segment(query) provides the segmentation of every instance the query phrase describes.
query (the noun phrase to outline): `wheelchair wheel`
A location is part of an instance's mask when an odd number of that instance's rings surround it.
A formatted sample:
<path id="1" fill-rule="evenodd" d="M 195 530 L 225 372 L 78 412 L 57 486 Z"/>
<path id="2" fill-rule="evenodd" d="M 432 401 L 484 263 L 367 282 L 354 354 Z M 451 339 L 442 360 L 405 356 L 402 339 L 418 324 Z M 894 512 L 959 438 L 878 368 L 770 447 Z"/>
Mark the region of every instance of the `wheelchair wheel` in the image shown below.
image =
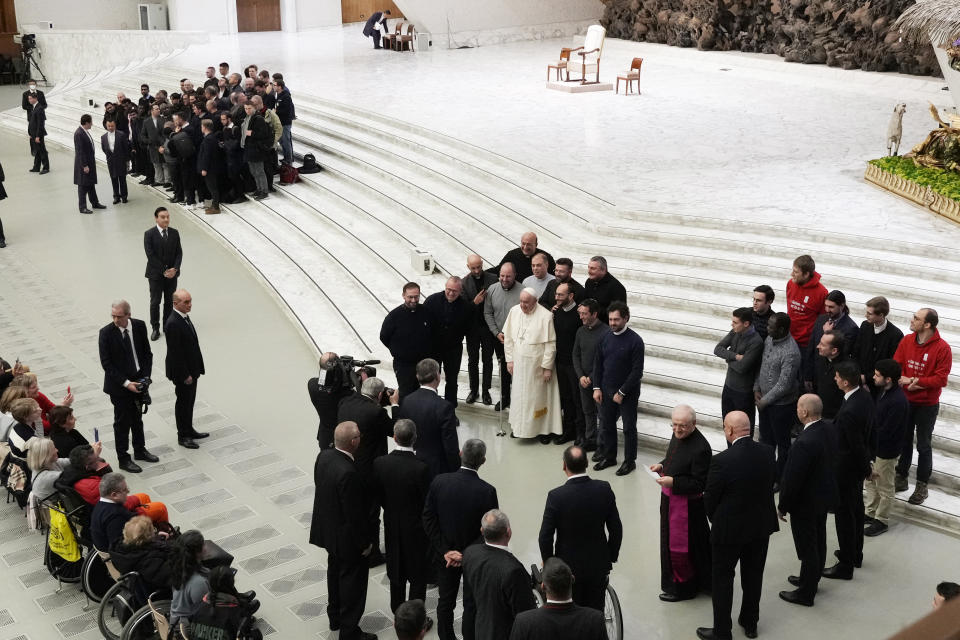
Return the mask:
<path id="1" fill-rule="evenodd" d="M 168 640 L 161 637 L 154 624 L 153 616 L 149 606 L 145 605 L 136 611 L 127 622 L 123 628 L 120 640 Z M 168 616 L 170 609 L 171 601 L 166 600 L 153 603 L 158 610 Z"/>
<path id="2" fill-rule="evenodd" d="M 609 640 L 623 640 L 623 622 L 620 602 L 617 594 L 613 587 L 608 583 L 606 587 L 604 606 L 604 616 Z"/>
<path id="3" fill-rule="evenodd" d="M 99 603 L 104 595 L 115 583 L 107 568 L 105 563 L 98 553 L 94 550 L 90 550 L 83 563 L 81 575 L 81 587 L 88 598 L 93 601 Z"/>
<path id="4" fill-rule="evenodd" d="M 64 583 L 76 583 L 80 581 L 81 577 L 84 559 L 83 557 L 75 562 L 69 562 L 50 550 L 49 544 L 44 549 L 44 563 L 52 577 L 53 577 Z"/>
<path id="5" fill-rule="evenodd" d="M 100 602 L 98 613 L 98 626 L 105 640 L 120 640 L 125 625 L 136 612 L 138 607 L 135 602 L 135 598 L 126 581 L 121 580 L 113 585 L 104 595 Z"/>

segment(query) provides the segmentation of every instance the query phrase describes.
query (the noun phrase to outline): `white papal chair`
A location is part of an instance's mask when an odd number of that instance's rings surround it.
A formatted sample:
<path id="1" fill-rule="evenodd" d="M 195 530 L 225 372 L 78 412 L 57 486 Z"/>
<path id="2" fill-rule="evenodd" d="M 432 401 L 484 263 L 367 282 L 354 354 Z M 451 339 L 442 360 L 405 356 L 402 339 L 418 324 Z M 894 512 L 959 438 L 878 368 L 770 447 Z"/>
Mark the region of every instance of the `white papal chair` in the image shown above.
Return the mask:
<path id="1" fill-rule="evenodd" d="M 567 64 L 567 80 L 571 80 L 570 72 L 580 73 L 580 84 L 594 84 L 599 83 L 599 71 L 606 30 L 600 25 L 591 25 L 587 30 L 584 46 L 571 49 L 571 54 Z M 595 80 L 587 81 L 587 72 L 595 74 Z"/>

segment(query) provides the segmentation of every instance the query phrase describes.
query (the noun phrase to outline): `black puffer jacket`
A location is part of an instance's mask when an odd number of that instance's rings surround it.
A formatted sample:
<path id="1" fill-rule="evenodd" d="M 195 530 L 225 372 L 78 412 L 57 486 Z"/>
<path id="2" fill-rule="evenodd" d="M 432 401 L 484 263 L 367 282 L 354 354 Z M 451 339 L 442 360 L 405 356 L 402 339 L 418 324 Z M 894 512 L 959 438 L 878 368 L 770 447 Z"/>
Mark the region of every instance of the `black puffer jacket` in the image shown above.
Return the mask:
<path id="1" fill-rule="evenodd" d="M 147 594 L 168 588 L 170 581 L 169 556 L 169 546 L 166 541 L 155 540 L 143 545 L 126 545 L 121 540 L 112 547 L 110 551 L 111 560 L 121 575 L 136 570 Z"/>

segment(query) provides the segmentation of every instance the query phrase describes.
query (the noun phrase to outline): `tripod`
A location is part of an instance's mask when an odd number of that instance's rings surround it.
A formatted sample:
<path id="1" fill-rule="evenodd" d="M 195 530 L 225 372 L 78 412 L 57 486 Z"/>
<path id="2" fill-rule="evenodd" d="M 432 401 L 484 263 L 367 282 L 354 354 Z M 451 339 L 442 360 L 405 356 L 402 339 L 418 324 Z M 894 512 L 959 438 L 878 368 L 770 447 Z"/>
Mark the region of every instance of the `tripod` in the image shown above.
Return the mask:
<path id="1" fill-rule="evenodd" d="M 47 83 L 47 80 L 44 74 L 36 60 L 33 54 L 35 47 L 30 49 L 23 49 L 22 52 L 24 63 L 25 74 L 29 77 L 33 77 L 31 71 L 31 67 L 35 69 L 44 82 Z M 36 55 L 40 56 L 39 51 Z"/>

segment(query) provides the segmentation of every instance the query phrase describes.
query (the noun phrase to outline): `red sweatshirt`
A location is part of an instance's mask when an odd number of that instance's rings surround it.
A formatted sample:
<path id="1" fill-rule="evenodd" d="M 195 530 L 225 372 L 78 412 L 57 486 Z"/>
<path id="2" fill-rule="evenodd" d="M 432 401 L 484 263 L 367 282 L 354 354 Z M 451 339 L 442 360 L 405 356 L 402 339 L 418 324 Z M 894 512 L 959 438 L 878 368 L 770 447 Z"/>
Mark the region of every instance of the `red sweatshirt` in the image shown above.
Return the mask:
<path id="1" fill-rule="evenodd" d="M 792 279 L 788 280 L 786 287 L 787 307 L 787 313 L 791 320 L 790 333 L 801 348 L 807 346 L 817 317 L 824 312 L 824 304 L 828 291 L 820 282 L 821 275 L 815 271 L 810 279 L 802 285 L 797 285 Z"/>
<path id="2" fill-rule="evenodd" d="M 932 337 L 922 345 L 918 343 L 916 333 L 909 334 L 902 339 L 892 358 L 902 366 L 902 376 L 911 378 L 918 377 L 918 385 L 924 388 L 911 391 L 906 386 L 902 387 L 910 404 L 925 406 L 938 404 L 942 389 L 947 384 L 952 365 L 952 349 L 940 336 L 939 332 L 935 330 Z"/>

